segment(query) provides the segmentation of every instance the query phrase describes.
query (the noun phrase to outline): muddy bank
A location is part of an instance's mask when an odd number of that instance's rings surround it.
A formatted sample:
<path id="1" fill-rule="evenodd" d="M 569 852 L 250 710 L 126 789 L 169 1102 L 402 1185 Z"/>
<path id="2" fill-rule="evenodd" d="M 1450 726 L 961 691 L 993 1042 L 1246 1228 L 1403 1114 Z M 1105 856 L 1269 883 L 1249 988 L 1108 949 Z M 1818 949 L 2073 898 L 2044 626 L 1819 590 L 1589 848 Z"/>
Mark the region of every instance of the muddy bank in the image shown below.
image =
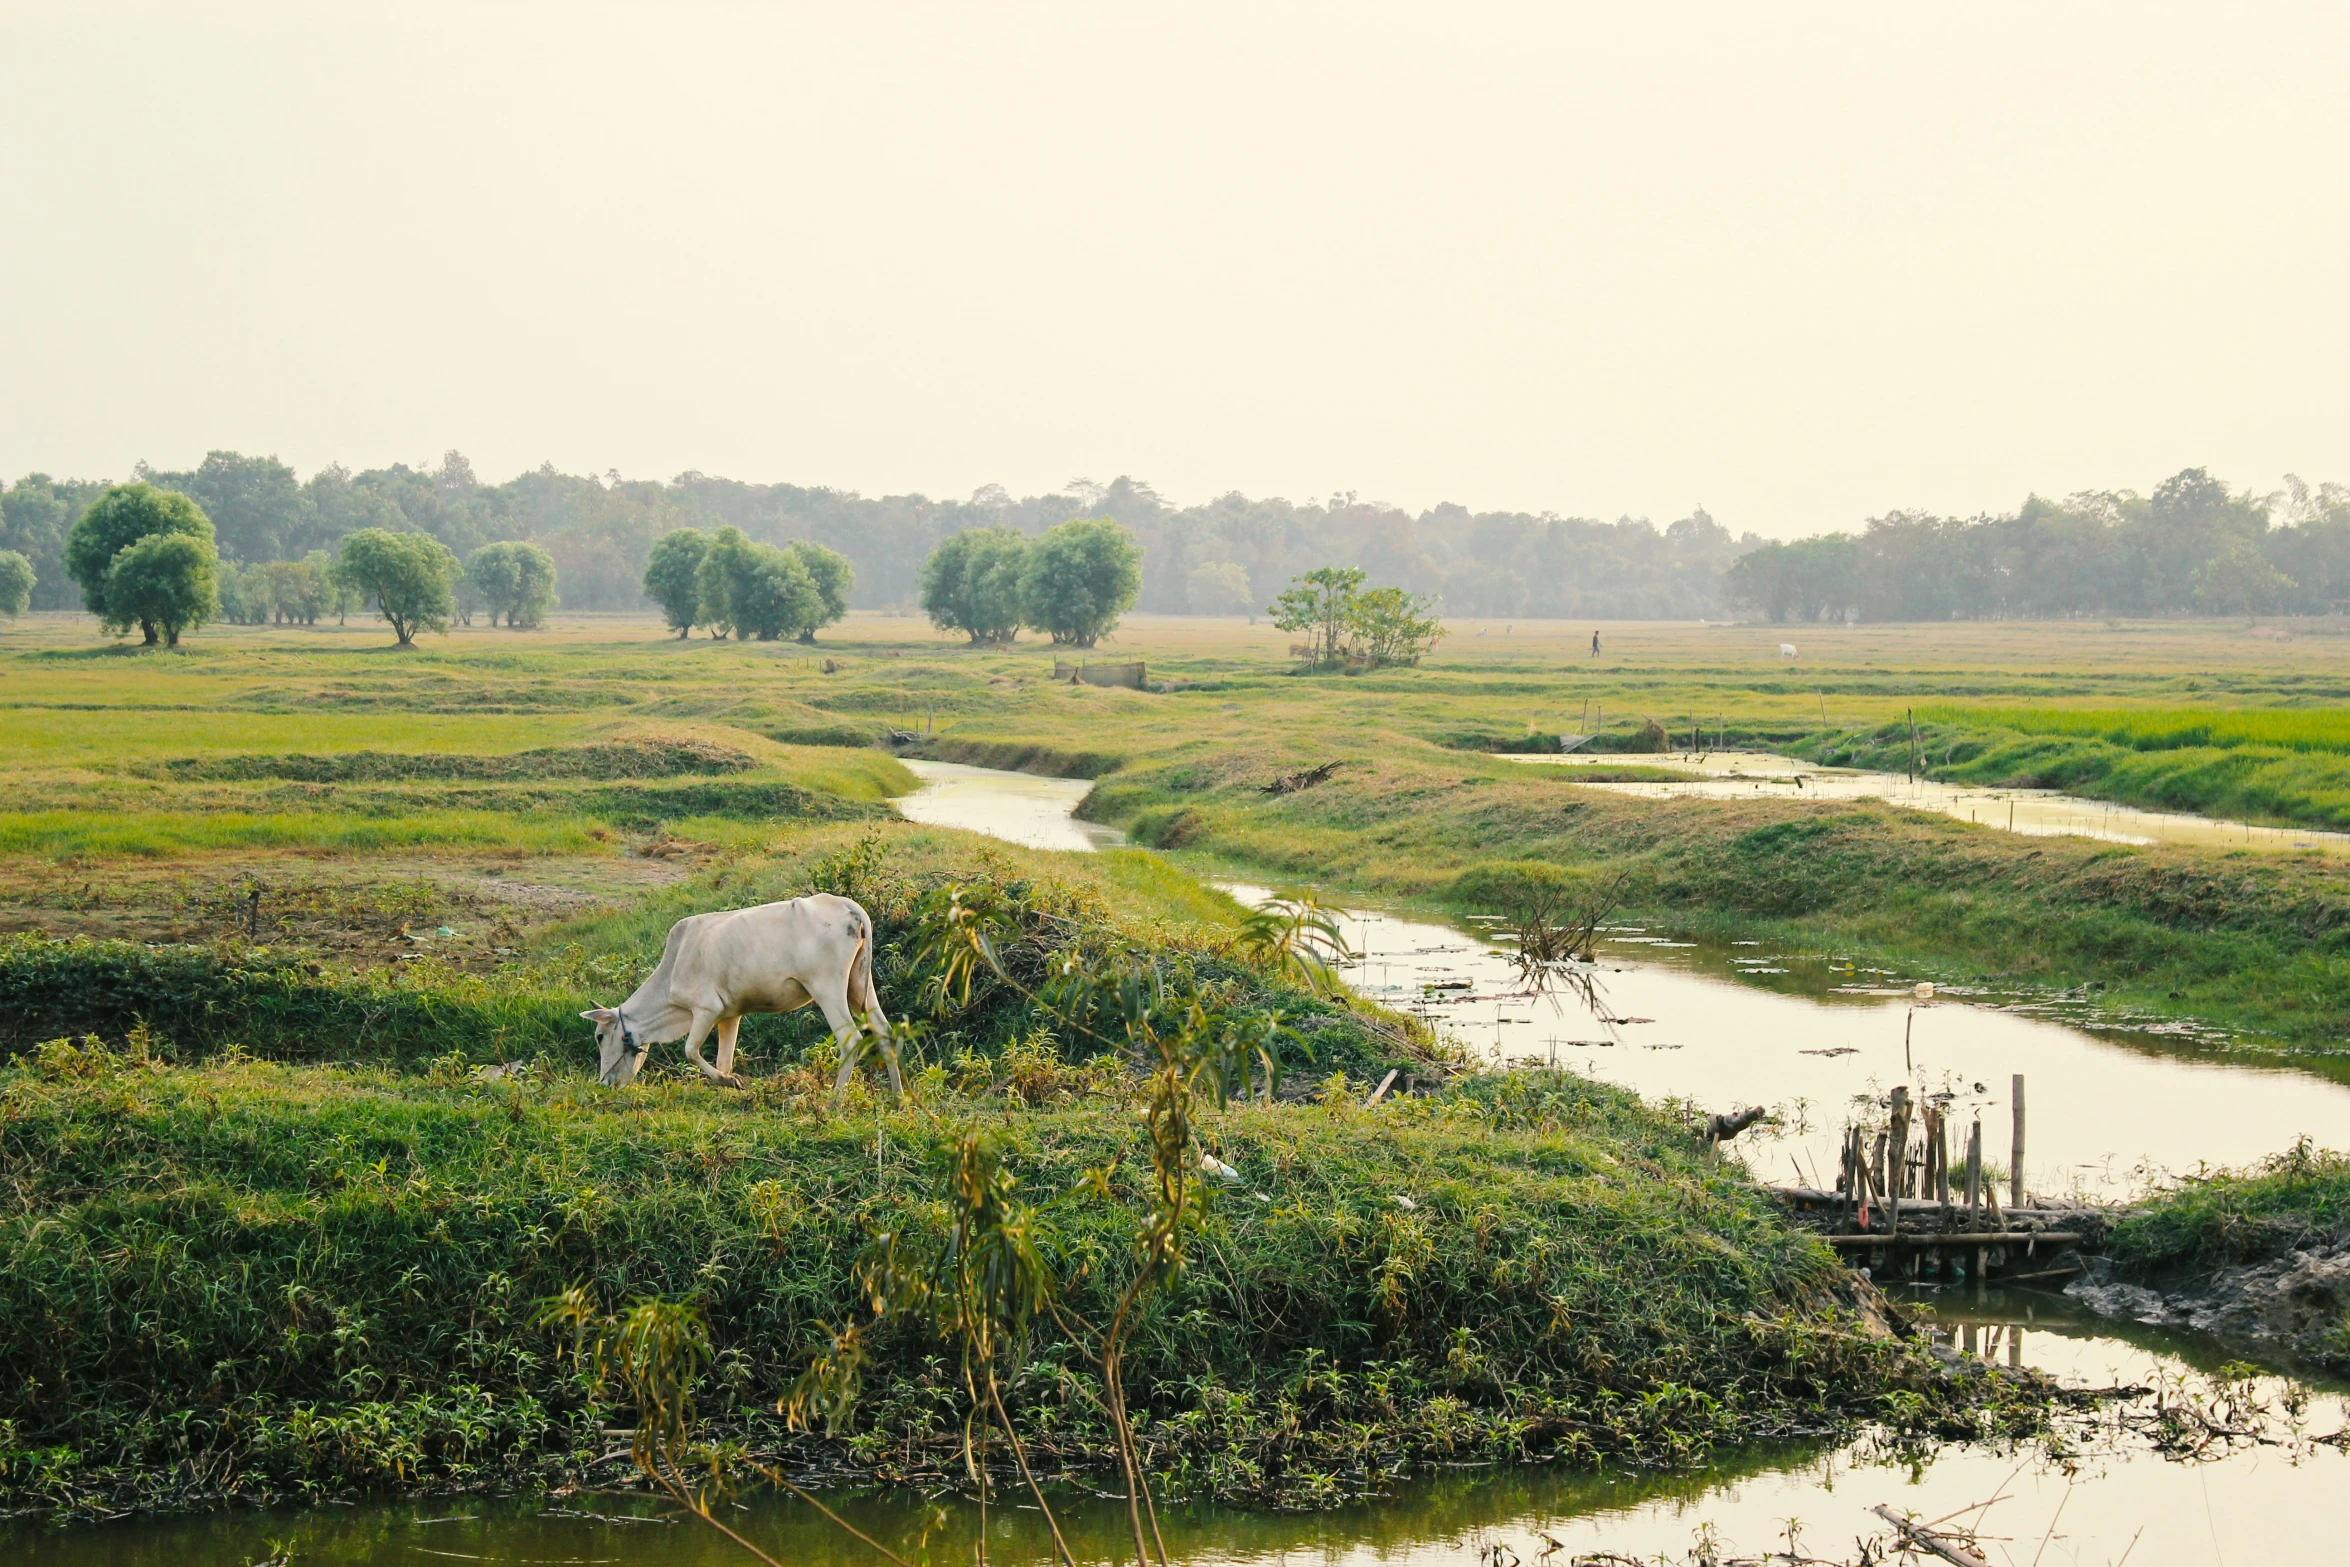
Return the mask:
<path id="1" fill-rule="evenodd" d="M 2130 1277 L 2128 1269 L 2105 1257 L 2086 1257 L 2087 1272 L 2066 1286 L 2065 1293 L 2105 1316 L 2156 1326 L 2186 1327 L 2334 1371 L 2350 1370 L 2350 1231 L 2264 1259 L 2194 1274 L 2174 1272 L 2151 1277 Z"/>

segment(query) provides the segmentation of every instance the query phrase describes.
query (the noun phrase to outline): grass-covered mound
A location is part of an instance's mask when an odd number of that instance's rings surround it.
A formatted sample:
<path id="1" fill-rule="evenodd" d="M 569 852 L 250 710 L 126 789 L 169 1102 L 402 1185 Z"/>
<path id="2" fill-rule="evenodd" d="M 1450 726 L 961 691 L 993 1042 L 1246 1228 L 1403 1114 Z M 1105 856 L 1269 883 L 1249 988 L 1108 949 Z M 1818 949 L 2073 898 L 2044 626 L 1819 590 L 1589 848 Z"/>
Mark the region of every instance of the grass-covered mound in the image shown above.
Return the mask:
<path id="1" fill-rule="evenodd" d="M 697 875 L 650 892 L 636 889 L 614 909 L 540 930 L 527 949 L 483 972 L 440 957 L 431 932 L 402 933 L 410 962 L 356 966 L 306 944 L 254 946 L 240 941 L 157 946 L 123 940 L 0 937 L 0 1053 L 85 1034 L 172 1062 L 195 1063 L 229 1049 L 281 1061 L 379 1063 L 414 1070 L 435 1062 L 580 1064 L 592 1046 L 580 1010 L 621 1000 L 658 964 L 668 927 L 685 915 L 830 891 L 859 899 L 876 919 L 876 977 L 885 1012 L 902 1020 L 927 1009 L 912 931 L 923 899 L 938 888 L 965 882 L 1003 891 L 1034 981 L 1058 952 L 1123 946 L 1163 954 L 1283 1011 L 1286 1027 L 1279 1053 L 1285 1068 L 1299 1074 L 1370 1073 L 1427 1063 L 1429 1039 L 1387 1014 L 1266 984 L 1235 953 L 1238 906 L 1142 851 L 1078 857 L 1028 851 L 955 832 L 890 821 L 802 829 L 761 849 L 722 855 Z M 1007 986 L 982 982 L 968 1007 L 938 1025 L 921 1049 L 936 1060 L 996 1056 L 1041 1026 L 1037 1005 Z M 821 1016 L 813 1010 L 744 1020 L 743 1071 L 756 1075 L 790 1069 L 828 1038 Z"/>
<path id="2" fill-rule="evenodd" d="M 2201 1171 L 2158 1193 L 2115 1225 L 2105 1246 L 2114 1274 L 2122 1284 L 2151 1287 L 2162 1299 L 2161 1312 L 2217 1334 L 2281 1346 L 2311 1366 L 2350 1373 L 2350 1154 L 2318 1149 L 2305 1140 L 2244 1170 Z M 2142 1316 L 2148 1306 L 2143 1289 L 2113 1291 L 2100 1284 L 2088 1292 L 2100 1309 Z"/>
<path id="3" fill-rule="evenodd" d="M 2149 1199 L 2115 1226 L 2107 1248 L 2114 1260 L 2134 1274 L 2151 1277 L 2186 1270 L 2205 1270 L 2269 1258 L 2298 1247 L 2335 1242 L 2350 1236 L 2350 1154 L 2313 1148 L 2306 1140 L 2245 1170 L 2224 1170 L 2191 1177 Z"/>
<path id="4" fill-rule="evenodd" d="M 710 1424 L 768 1452 L 787 1442 L 771 1405 L 856 1305 L 851 1263 L 869 1237 L 926 1199 L 950 1137 L 975 1122 L 999 1136 L 1075 1318 L 1096 1323 L 1132 1266 L 1144 1144 L 1125 1078 L 1032 1059 L 1011 1074 L 919 1073 L 912 1105 L 829 1107 L 818 1073 L 787 1074 L 730 1094 L 666 1073 L 619 1093 L 561 1071 L 484 1079 L 451 1066 L 425 1077 L 236 1060 L 186 1068 L 53 1044 L 0 1073 L 0 1506 L 87 1512 L 392 1488 L 528 1486 L 567 1477 L 616 1444 L 602 1431 L 626 1412 L 592 1407 L 559 1337 L 533 1325 L 535 1302 L 578 1284 L 611 1306 L 649 1295 L 700 1301 L 720 1350 L 700 1394 Z M 1685 1126 L 1621 1091 L 1562 1075 L 1514 1075 L 1384 1106 L 1257 1104 L 1206 1117 L 1203 1134 L 1244 1183 L 1215 1188 L 1181 1288 L 1152 1305 L 1130 1353 L 1127 1380 L 1149 1462 L 1187 1488 L 1300 1501 L 1334 1495 L 1399 1462 L 1606 1454 L 1670 1464 L 1738 1436 L 1825 1431 L 1863 1414 L 1958 1428 L 1985 1390 L 1942 1382 L 1906 1351 L 1860 1333 L 1832 1307 L 1840 1276 L 1817 1244 L 1785 1228 L 1734 1165 L 1710 1161 Z M 884 1323 L 859 1413 L 823 1454 L 881 1476 L 938 1477 L 961 1439 L 956 1386 L 939 1344 Z M 1096 1366 L 1058 1327 L 1025 1348 L 1010 1399 L 1034 1455 L 1052 1467 L 1096 1468 L 1106 1452 Z M 1106 1197 L 1078 1178 L 1111 1165 Z"/>

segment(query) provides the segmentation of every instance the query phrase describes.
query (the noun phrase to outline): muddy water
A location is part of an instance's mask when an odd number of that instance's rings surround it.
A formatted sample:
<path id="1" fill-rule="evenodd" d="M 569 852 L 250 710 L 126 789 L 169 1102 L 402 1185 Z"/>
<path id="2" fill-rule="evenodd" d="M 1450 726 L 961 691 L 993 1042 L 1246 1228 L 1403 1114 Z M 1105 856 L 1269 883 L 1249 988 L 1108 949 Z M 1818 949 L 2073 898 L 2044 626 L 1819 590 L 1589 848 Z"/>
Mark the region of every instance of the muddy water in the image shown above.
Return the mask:
<path id="1" fill-rule="evenodd" d="M 2065 1427 L 2054 1444 L 1946 1448 L 1914 1468 L 1868 1439 L 1848 1446 L 1751 1449 L 1695 1473 L 1606 1475 L 1468 1466 L 1413 1477 L 1323 1513 L 1285 1516 L 1203 1504 L 1163 1510 L 1172 1558 L 1192 1564 L 1468 1565 L 1496 1542 L 1530 1563 L 1553 1538 L 1568 1550 L 1680 1561 L 1703 1532 L 1738 1553 L 1781 1547 L 1791 1518 L 1801 1544 L 1843 1560 L 1857 1537 L 1881 1533 L 1873 1505 L 1934 1519 L 2001 1498 L 1980 1518 L 1992 1561 L 2200 1563 L 2337 1560 L 2350 1519 L 2350 1457 L 2313 1441 L 2343 1430 L 2350 1408 L 2340 1391 L 2264 1376 L 2232 1385 L 2237 1404 L 2224 1421 L 2262 1434 L 2185 1463 L 2160 1455 L 2141 1429 L 2148 1400 Z M 0 1557 L 46 1567 L 244 1567 L 290 1545 L 295 1563 L 425 1567 L 452 1562 L 696 1566 L 749 1561 L 705 1527 L 638 1496 L 607 1493 L 548 1503 L 461 1498 L 0 1534 Z M 2221 1350 L 2207 1342 L 2086 1325 L 2059 1297 L 1997 1292 L 1926 1313 L 1959 1353 L 2041 1369 L 2079 1386 L 2160 1385 L 2213 1409 Z M 963 1497 L 887 1492 L 829 1498 L 856 1525 L 914 1560 L 973 1562 L 978 1509 Z M 724 1514 L 730 1525 L 786 1563 L 852 1567 L 879 1560 L 796 1501 L 755 1493 Z M 1100 1496 L 1063 1491 L 1055 1502 L 1080 1562 L 1115 1562 L 1122 1552 L 1123 1510 Z M 987 1520 L 988 1560 L 1014 1567 L 1053 1559 L 1040 1516 L 1003 1498 Z"/>
<path id="2" fill-rule="evenodd" d="M 2201 816 L 2145 810 L 2045 790 L 1996 788 L 1910 779 L 1903 775 L 1817 767 L 1774 754 L 1724 751 L 1695 756 L 1551 755 L 1500 755 L 1497 760 L 1566 768 L 1651 764 L 1706 776 L 1682 782 L 1592 782 L 1586 786 L 1652 799 L 1773 797 L 1836 800 L 1874 799 L 1909 808 L 1933 811 L 1982 825 L 2033 836 L 2075 836 L 2127 844 L 2175 843 L 2244 848 L 2269 852 L 2314 851 L 2350 856 L 2350 833 L 2300 828 L 2276 828 Z"/>
<path id="3" fill-rule="evenodd" d="M 912 821 L 980 832 L 1032 848 L 1083 852 L 1124 842 L 1119 830 L 1077 820 L 1072 814 L 1092 787 L 1091 781 L 1054 778 L 945 762 L 905 759 L 904 764 L 924 782 L 920 789 L 893 802 L 900 814 Z"/>
<path id="4" fill-rule="evenodd" d="M 1358 908 L 1347 911 L 1348 942 L 1362 956 L 1349 977 L 1363 993 L 1424 1015 L 1461 1044 L 1490 1059 L 1563 1063 L 1654 1097 L 1680 1096 L 1713 1110 L 1758 1103 L 1781 1109 L 1780 1125 L 1741 1141 L 1757 1173 L 1772 1181 L 1831 1182 L 1840 1129 L 1852 1101 L 1906 1082 L 1949 1094 L 1954 1130 L 1981 1119 L 1987 1158 L 2004 1169 L 2011 1142 L 2011 1078 L 2026 1075 L 2028 1186 L 2041 1195 L 2123 1197 L 2168 1174 L 2253 1161 L 2306 1135 L 2324 1145 L 2350 1148 L 2350 1085 L 2322 1073 L 2350 1074 L 2350 1060 L 2293 1064 L 2267 1059 L 2189 1025 L 2112 1017 L 2088 1000 L 1941 991 L 1928 1003 L 1915 999 L 1916 975 L 1868 970 L 1830 955 L 1779 952 L 1744 943 L 1699 947 L 1631 928 L 1612 932 L 1602 947 L 1594 998 L 1528 994 L 1506 952 L 1478 927 Z M 906 815 L 1043 847 L 1088 850 L 1117 841 L 1115 832 L 1071 819 L 1091 784 L 945 763 L 913 762 L 926 787 L 898 803 Z M 1268 888 L 1233 883 L 1227 889 L 1249 903 L 1269 896 Z"/>
<path id="5" fill-rule="evenodd" d="M 2162 1455 L 2146 1430 L 2149 1400 L 2124 1403 L 2023 1448 L 1952 1447 L 1914 1464 L 1874 1443 L 1747 1450 L 1696 1473 L 1595 1475 L 1466 1466 L 1412 1477 L 1323 1513 L 1279 1516 L 1202 1504 L 1164 1509 L 1172 1555 L 1185 1563 L 1413 1567 L 1490 1562 L 1494 1544 L 1531 1563 L 1546 1547 L 1680 1560 L 1703 1537 L 1729 1554 L 1785 1547 L 1789 1529 L 1816 1555 L 1849 1558 L 1855 1538 L 1883 1534 L 1869 1508 L 1979 1521 L 1991 1561 L 2015 1563 L 2228 1563 L 2339 1560 L 2350 1529 L 2350 1456 L 2320 1441 L 2350 1425 L 2344 1391 L 2270 1375 L 2214 1381 L 2230 1352 L 2212 1340 L 2091 1320 L 2060 1296 L 2020 1291 L 1914 1297 L 1954 1352 L 2045 1371 L 2077 1386 L 2156 1385 L 2259 1437 L 2210 1445 L 2191 1463 Z M 1786 1096 L 1790 1083 L 1816 1092 L 1832 1117 L 1835 1095 L 1900 1072 L 1898 1031 L 1912 1007 L 1892 976 L 1738 950 L 1661 949 L 1641 931 L 1617 931 L 1605 957 L 1602 1023 L 1583 1010 L 1539 1014 L 1505 992 L 1428 1008 L 1466 1040 L 1499 1037 L 1502 1055 L 1560 1055 L 1649 1092 L 1688 1091 L 1708 1101 Z M 0 1533 L 0 1560 L 50 1567 L 241 1567 L 268 1559 L 389 1567 L 443 1567 L 449 1563 L 712 1565 L 749 1560 L 704 1527 L 634 1495 L 597 1494 L 551 1503 L 458 1499 Z M 2257 1153 L 2280 1144 L 2308 1101 L 2341 1115 L 2333 1084 L 2183 1055 L 2190 1047 L 2149 1035 L 2130 1043 L 1972 998 L 1920 1008 L 1909 1048 L 1966 1076 L 2013 1056 L 2031 1074 L 2033 1135 L 2061 1144 L 2094 1144 L 2094 1126 L 2067 1123 L 2058 1083 L 2099 1083 L 2113 1120 L 2165 1115 L 2170 1096 L 2189 1099 L 2206 1138 Z M 1428 978 L 1502 985 L 1508 967 L 1464 929 L 1361 912 L 1349 927 L 1366 956 L 1353 976 L 1366 989 L 1412 1004 Z M 1039 815 L 1055 799 L 1065 820 L 1084 786 L 955 768 L 906 814 L 1075 850 L 1101 841 L 1074 830 L 1058 838 Z M 831 1498 L 854 1522 L 915 1560 L 974 1561 L 979 1515 L 964 1498 L 891 1492 Z M 751 1494 L 725 1513 L 730 1524 L 784 1562 L 850 1567 L 879 1559 L 793 1500 Z M 1109 1563 L 1122 1552 L 1122 1511 L 1096 1495 L 1068 1492 L 1057 1500 L 1079 1560 Z M 1052 1560 L 1039 1514 L 999 1504 L 987 1519 L 988 1559 L 1012 1567 Z M 1809 1155 L 1801 1135 L 1756 1159 Z M 2113 1112 L 2115 1084 L 2127 1084 L 2129 1116 Z M 2047 1064 L 2065 1050 L 2081 1052 L 2061 1073 Z"/>
<path id="6" fill-rule="evenodd" d="M 1899 1082 L 1949 1094 L 1954 1131 L 1980 1118 L 1987 1157 L 2004 1167 L 2011 1142 L 2011 1077 L 2026 1076 L 2028 1186 L 2040 1195 L 2119 1197 L 2202 1164 L 2246 1164 L 2308 1135 L 2323 1146 L 2350 1147 L 2350 1086 L 2291 1065 L 2259 1060 L 2201 1033 L 2103 1018 L 2090 1003 L 1936 989 L 1932 1001 L 1917 1000 L 1916 976 L 1869 969 L 1832 956 L 1780 953 L 1756 945 L 1700 946 L 1620 927 L 1601 943 L 1591 996 L 1529 993 L 1504 945 L 1474 923 L 1455 925 L 1352 908 L 1342 926 L 1355 953 L 1349 980 L 1361 993 L 1424 1016 L 1469 1050 L 1492 1060 L 1562 1064 L 1653 1097 L 1680 1097 L 1712 1110 L 1759 1103 L 1779 1108 L 1781 1126 L 1744 1145 L 1748 1161 L 1765 1180 L 1832 1185 L 1840 1128 L 1855 1096 L 1877 1097 Z M 1227 889 L 1248 904 L 1271 895 L 1265 887 L 1232 883 Z"/>

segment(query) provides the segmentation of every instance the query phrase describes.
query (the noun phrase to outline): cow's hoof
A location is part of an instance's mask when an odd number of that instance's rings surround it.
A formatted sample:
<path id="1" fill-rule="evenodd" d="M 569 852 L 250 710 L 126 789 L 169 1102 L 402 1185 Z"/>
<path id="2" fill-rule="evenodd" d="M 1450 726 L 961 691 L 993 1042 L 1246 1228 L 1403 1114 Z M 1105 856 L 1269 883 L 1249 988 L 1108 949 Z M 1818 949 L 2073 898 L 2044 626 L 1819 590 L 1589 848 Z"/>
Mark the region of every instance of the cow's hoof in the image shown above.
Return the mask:
<path id="1" fill-rule="evenodd" d="M 747 1089 L 749 1085 L 746 1079 L 736 1074 L 727 1074 L 713 1079 L 716 1086 L 740 1090 Z"/>

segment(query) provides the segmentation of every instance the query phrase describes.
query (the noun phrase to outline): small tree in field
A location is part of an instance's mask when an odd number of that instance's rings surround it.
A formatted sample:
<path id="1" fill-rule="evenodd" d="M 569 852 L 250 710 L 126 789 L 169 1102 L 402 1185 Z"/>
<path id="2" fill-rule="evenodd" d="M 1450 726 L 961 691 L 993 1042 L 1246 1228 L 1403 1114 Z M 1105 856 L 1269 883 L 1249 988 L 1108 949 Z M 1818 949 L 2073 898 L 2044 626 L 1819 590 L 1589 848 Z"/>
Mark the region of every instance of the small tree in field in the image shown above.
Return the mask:
<path id="1" fill-rule="evenodd" d="M 32 565 L 23 554 L 13 551 L 0 550 L 0 614 L 12 619 L 22 614 L 28 607 L 36 579 Z"/>
<path id="2" fill-rule="evenodd" d="M 820 619 L 799 629 L 798 636 L 802 643 L 814 643 L 816 629 L 845 618 L 854 584 L 854 567 L 846 557 L 827 547 L 807 541 L 794 541 L 784 546 L 807 573 L 818 595 Z"/>
<path id="3" fill-rule="evenodd" d="M 1323 567 L 1292 579 L 1292 584 L 1268 607 L 1276 626 L 1289 632 L 1311 632 L 1315 662 L 1333 664 L 1342 660 L 1342 638 L 1348 630 L 1349 617 L 1366 575 L 1360 568 Z"/>
<path id="4" fill-rule="evenodd" d="M 1046 531 L 1029 546 L 1019 579 L 1026 623 L 1048 633 L 1055 644 L 1089 649 L 1111 630 L 1140 593 L 1142 552 L 1122 526 L 1108 518 L 1071 520 Z"/>
<path id="5" fill-rule="evenodd" d="M 1311 656 L 1317 665 L 1340 665 L 1353 658 L 1375 666 L 1415 663 L 1443 636 L 1442 623 L 1429 613 L 1426 599 L 1393 587 L 1364 590 L 1365 573 L 1357 568 L 1324 567 L 1295 578 L 1269 609 L 1280 629 L 1309 632 Z"/>
<path id="6" fill-rule="evenodd" d="M 65 544 L 66 568 L 82 589 L 85 607 L 113 631 L 139 627 L 146 645 L 156 645 L 163 637 L 163 625 L 138 614 L 118 613 L 110 600 L 113 565 L 120 554 L 152 535 L 179 535 L 200 541 L 201 552 L 216 563 L 204 573 L 212 606 L 196 619 L 177 621 L 175 631 L 201 622 L 217 612 L 216 558 L 212 523 L 197 504 L 183 494 L 140 483 L 112 487 L 73 525 Z M 134 576 L 142 584 L 150 584 L 156 563 L 152 560 Z"/>
<path id="7" fill-rule="evenodd" d="M 337 578 L 365 603 L 371 602 L 395 631 L 396 647 L 413 648 L 417 631 L 445 632 L 455 610 L 454 587 L 462 569 L 454 554 L 430 535 L 369 528 L 353 533 L 343 541 L 337 565 Z"/>
<path id="8" fill-rule="evenodd" d="M 675 529 L 663 535 L 652 548 L 642 585 L 645 595 L 661 606 L 666 624 L 682 638 L 689 637 L 693 626 L 702 622 L 698 570 L 711 545 L 708 536 L 695 529 Z"/>
<path id="9" fill-rule="evenodd" d="M 551 554 L 534 543 L 510 541 L 485 545 L 467 557 L 466 576 L 488 611 L 494 627 L 502 614 L 509 629 L 537 628 L 555 603 L 556 566 Z"/>
<path id="10" fill-rule="evenodd" d="M 973 645 L 1012 642 L 1025 620 L 1020 577 L 1029 546 L 1026 536 L 1010 528 L 993 527 L 969 530 L 947 538 L 929 555 L 921 569 L 921 605 L 936 628 L 966 632 Z"/>
<path id="11" fill-rule="evenodd" d="M 210 621 L 220 613 L 217 555 L 209 538 L 177 533 L 148 535 L 117 554 L 109 569 L 106 585 L 107 618 L 110 625 L 124 630 L 135 624 L 146 630 L 151 641 L 158 632 L 167 646 L 176 647 L 182 632 Z"/>
<path id="12" fill-rule="evenodd" d="M 1387 586 L 1358 594 L 1348 614 L 1347 627 L 1361 653 L 1375 666 L 1416 664 L 1445 634 L 1440 620 L 1427 613 L 1428 606 L 1424 597 Z"/>

